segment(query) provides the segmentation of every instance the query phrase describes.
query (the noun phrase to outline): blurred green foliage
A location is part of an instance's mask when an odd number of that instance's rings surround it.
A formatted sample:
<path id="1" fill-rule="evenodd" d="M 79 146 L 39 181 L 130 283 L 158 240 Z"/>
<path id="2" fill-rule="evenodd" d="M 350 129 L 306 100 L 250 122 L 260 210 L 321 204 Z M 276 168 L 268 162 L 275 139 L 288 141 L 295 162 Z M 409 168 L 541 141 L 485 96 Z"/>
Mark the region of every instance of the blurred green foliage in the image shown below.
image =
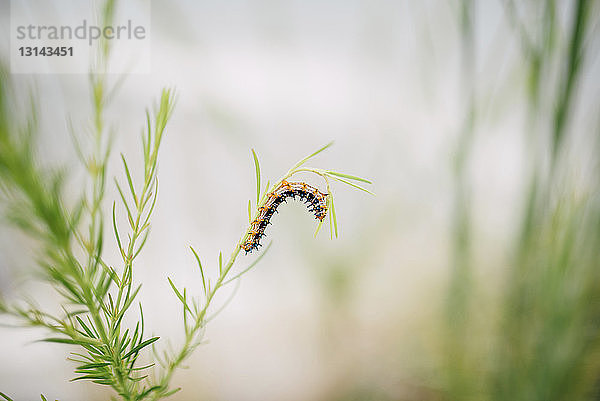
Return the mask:
<path id="1" fill-rule="evenodd" d="M 472 215 L 468 207 L 469 190 L 462 184 L 467 178 L 464 169 L 456 168 L 454 242 L 454 266 L 448 289 L 445 328 L 443 332 L 443 400 L 591 400 L 599 397 L 598 384 L 600 377 L 600 205 L 600 175 L 598 169 L 598 126 L 584 136 L 593 154 L 592 161 L 582 156 L 573 139 L 575 135 L 571 119 L 579 107 L 598 108 L 597 95 L 593 104 L 577 103 L 578 87 L 584 84 L 581 72 L 588 58 L 588 50 L 599 40 L 593 29 L 599 21 L 597 3 L 581 0 L 568 5 L 567 26 L 558 17 L 560 4 L 554 1 L 543 1 L 532 4 L 504 1 L 506 15 L 522 45 L 521 53 L 528 84 L 524 93 L 528 100 L 526 129 L 529 140 L 530 171 L 523 171 L 524 177 L 529 177 L 520 225 L 515 234 L 517 240 L 507 258 L 510 262 L 499 299 L 483 313 L 472 311 L 480 303 L 478 285 L 473 279 L 472 248 L 471 228 Z M 464 0 L 459 20 L 462 27 L 463 71 L 466 76 L 472 71 L 475 60 L 472 49 L 475 2 Z M 458 161 L 467 156 L 476 125 L 466 123 L 456 156 Z M 471 98 L 465 101 L 465 121 L 471 121 L 478 105 Z M 522 16 L 524 7 L 532 15 L 542 15 L 541 24 L 533 25 Z"/>

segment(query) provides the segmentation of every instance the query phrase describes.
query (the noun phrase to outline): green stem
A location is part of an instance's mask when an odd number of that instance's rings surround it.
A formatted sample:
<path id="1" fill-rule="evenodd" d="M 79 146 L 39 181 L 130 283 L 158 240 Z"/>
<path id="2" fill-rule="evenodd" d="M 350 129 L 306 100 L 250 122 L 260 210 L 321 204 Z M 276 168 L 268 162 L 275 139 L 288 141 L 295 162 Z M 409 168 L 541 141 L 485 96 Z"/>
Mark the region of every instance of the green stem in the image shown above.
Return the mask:
<path id="1" fill-rule="evenodd" d="M 160 400 L 164 395 L 170 391 L 168 386 L 175 371 L 191 353 L 197 344 L 196 338 L 200 329 L 204 326 L 206 313 L 217 291 L 222 287 L 226 277 L 233 266 L 240 251 L 242 242 L 237 243 L 226 264 L 213 288 L 210 289 L 206 295 L 206 300 L 204 305 L 197 315 L 193 325 L 190 330 L 186 333 L 186 337 L 184 343 L 181 348 L 167 366 L 158 384 L 158 390 L 152 394 L 151 400 Z"/>

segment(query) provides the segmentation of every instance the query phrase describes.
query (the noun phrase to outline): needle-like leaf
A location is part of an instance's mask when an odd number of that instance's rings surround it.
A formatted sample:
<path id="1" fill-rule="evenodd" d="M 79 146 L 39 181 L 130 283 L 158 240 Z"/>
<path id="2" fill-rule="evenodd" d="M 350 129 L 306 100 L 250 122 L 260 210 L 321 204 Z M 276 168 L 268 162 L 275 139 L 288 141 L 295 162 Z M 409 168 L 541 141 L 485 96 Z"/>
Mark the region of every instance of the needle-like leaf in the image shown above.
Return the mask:
<path id="1" fill-rule="evenodd" d="M 251 200 L 248 200 L 248 211 L 249 225 L 252 221 L 252 209 Z"/>
<path id="2" fill-rule="evenodd" d="M 207 289 L 205 279 L 204 272 L 200 259 L 196 251 L 190 246 L 191 251 L 192 251 L 197 262 L 198 266 L 200 270 L 202 281 L 203 288 L 205 295 L 207 291 Z"/>
<path id="3" fill-rule="evenodd" d="M 333 145 L 334 142 L 332 141 L 316 151 L 297 162 L 289 171 L 293 171 L 300 167 L 309 160 L 328 148 Z"/>
<path id="4" fill-rule="evenodd" d="M 186 309 L 191 313 L 191 310 L 190 310 L 184 297 L 176 287 L 170 278 L 168 278 L 168 281 L 174 292 Z"/>
<path id="5" fill-rule="evenodd" d="M 256 203 L 258 204 L 260 201 L 261 175 L 260 172 L 260 167 L 258 158 L 254 149 L 252 149 L 252 153 L 255 166 L 256 182 Z"/>
<path id="6" fill-rule="evenodd" d="M 325 173 L 336 176 L 349 179 L 358 181 L 363 182 L 368 184 L 372 184 L 372 182 L 366 179 L 351 175 L 332 171 L 330 170 L 325 170 Z"/>
<path id="7" fill-rule="evenodd" d="M 141 343 L 135 347 L 131 349 L 128 353 L 123 356 L 122 359 L 126 359 L 136 353 L 137 353 L 145 347 L 153 343 L 159 339 L 160 337 L 156 336 L 158 337 L 153 337 Z"/>
<path id="8" fill-rule="evenodd" d="M 349 181 L 336 176 L 331 176 L 331 178 L 344 183 L 355 188 L 370 194 L 372 195 L 376 195 L 374 193 L 364 188 Z"/>

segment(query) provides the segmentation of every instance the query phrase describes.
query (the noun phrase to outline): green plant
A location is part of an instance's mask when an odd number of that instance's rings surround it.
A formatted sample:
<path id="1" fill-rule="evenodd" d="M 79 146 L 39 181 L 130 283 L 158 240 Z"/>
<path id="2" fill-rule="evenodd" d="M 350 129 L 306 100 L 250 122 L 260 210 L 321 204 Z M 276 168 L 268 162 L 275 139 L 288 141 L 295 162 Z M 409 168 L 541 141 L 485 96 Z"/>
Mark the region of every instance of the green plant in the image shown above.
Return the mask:
<path id="1" fill-rule="evenodd" d="M 131 330 L 122 328 L 122 321 L 139 291 L 141 286 L 133 287 L 133 263 L 143 246 L 147 237 L 149 220 L 156 197 L 156 171 L 158 151 L 165 128 L 173 107 L 173 93 L 164 89 L 152 123 L 148 114 L 147 134 L 144 138 L 144 185 L 136 196 L 125 158 L 123 160 L 135 206 L 132 212 L 123 198 L 130 220 L 129 240 L 124 249 L 115 230 L 124 265 L 120 274 L 102 259 L 104 222 L 101 206 L 105 190 L 105 175 L 110 146 L 106 140 L 102 113 L 107 100 L 104 82 L 100 79 L 92 78 L 94 106 L 94 152 L 88 155 L 78 148 L 89 177 L 90 187 L 72 207 L 66 203 L 64 193 L 64 170 L 40 167 L 34 150 L 36 109 L 32 107 L 27 117 L 28 121 L 20 127 L 14 120 L 11 100 L 16 99 L 4 70 L 1 77 L 2 89 L 0 104 L 0 178 L 10 221 L 40 244 L 36 256 L 44 280 L 51 284 L 61 297 L 62 314 L 51 313 L 30 301 L 23 305 L 2 305 L 2 311 L 17 317 L 27 324 L 46 328 L 53 334 L 44 341 L 77 345 L 83 352 L 72 353 L 70 359 L 78 363 L 75 380 L 89 379 L 96 383 L 111 386 L 124 399 L 142 399 L 156 390 L 152 386 L 140 383 L 148 366 L 141 367 L 136 364 L 141 351 L 159 338 L 145 338 L 143 313 L 140 304 L 140 319 Z"/>
<path id="2" fill-rule="evenodd" d="M 600 371 L 598 325 L 598 271 L 600 256 L 600 214 L 597 128 L 579 136 L 572 125 L 577 111 L 590 105 L 577 98 L 579 87 L 591 78 L 582 73 L 596 37 L 592 33 L 594 23 L 598 23 L 598 7 L 593 2 L 581 0 L 570 3 L 567 22 L 561 21 L 560 6 L 552 0 L 524 5 L 507 0 L 504 4 L 506 16 L 522 46 L 518 68 L 523 68 L 525 96 L 527 100 L 526 131 L 528 164 L 522 175 L 526 178 L 521 216 L 516 229 L 516 241 L 506 253 L 507 270 L 501 293 L 490 307 L 478 301 L 483 285 L 473 279 L 473 242 L 469 227 L 474 218 L 469 208 L 459 204 L 454 212 L 455 220 L 454 244 L 455 268 L 451 274 L 445 313 L 443 383 L 446 399 L 477 400 L 589 400 L 598 398 L 597 382 Z M 475 61 L 472 53 L 474 2 L 465 0 L 460 20 L 463 28 L 463 70 L 471 70 Z M 458 170 L 457 193 L 467 199 L 465 169 Z M 458 157 L 468 153 L 473 141 L 473 134 L 468 140 L 459 142 Z M 529 24 L 524 18 L 531 15 L 542 16 L 540 24 Z M 467 122 L 476 113 L 469 107 L 465 113 Z M 576 141 L 585 139 L 586 152 Z M 592 107 L 597 107 L 597 96 L 592 96 Z M 523 17 L 523 7 L 531 12 Z"/>
<path id="3" fill-rule="evenodd" d="M 200 270 L 203 292 L 203 298 L 196 299 L 188 297 L 187 289 L 179 290 L 169 278 L 171 287 L 182 304 L 184 320 L 185 341 L 181 348 L 170 356 L 165 355 L 165 360 L 158 359 L 165 369 L 159 383 L 160 389 L 167 390 L 169 381 L 174 371 L 200 343 L 202 330 L 210 317 L 207 317 L 207 312 L 218 290 L 238 279 L 256 265 L 268 250 L 271 244 L 247 267 L 231 277 L 231 271 L 243 244 L 250 233 L 250 226 L 234 247 L 227 261 L 224 261 L 222 252 L 219 253 L 218 262 L 218 275 L 213 284 L 206 276 L 197 252 L 191 248 Z M 301 168 L 307 161 L 332 145 L 331 142 L 297 163 L 270 188 L 268 180 L 261 197 L 261 172 L 257 154 L 252 150 L 255 167 L 257 190 L 256 194 L 257 204 L 257 211 L 266 201 L 268 192 L 278 186 L 281 182 L 294 174 L 302 171 L 315 173 L 323 177 L 326 181 L 329 194 L 328 203 L 330 209 L 331 235 L 337 235 L 337 223 L 333 203 L 333 199 L 329 179 L 332 178 L 364 191 L 371 192 L 347 180 L 352 180 L 370 183 L 369 181 L 358 177 L 332 171 L 313 168 Z M 253 220 L 252 212 L 252 200 L 248 201 L 249 222 Z M 157 399 L 165 395 L 159 389 L 151 399 Z"/>
<path id="4" fill-rule="evenodd" d="M 156 346 L 159 336 L 146 336 L 142 305 L 138 304 L 139 319 L 133 320 L 135 300 L 142 286 L 134 280 L 134 265 L 149 236 L 151 218 L 158 195 L 157 171 L 159 150 L 175 103 L 174 90 L 164 89 L 157 104 L 146 115 L 145 127 L 141 136 L 143 160 L 141 182 L 134 179 L 135 174 L 123 154 L 121 158 L 125 181 L 114 180 L 120 199 L 112 204 L 112 213 L 109 219 L 121 259 L 116 266 L 103 259 L 105 222 L 102 206 L 105 202 L 106 172 L 110 157 L 113 132 L 105 120 L 105 109 L 115 94 L 118 84 L 110 85 L 106 73 L 111 51 L 108 41 L 100 41 L 98 48 L 98 61 L 90 75 L 93 112 L 91 119 L 91 141 L 84 141 L 71 125 L 71 130 L 79 157 L 87 172 L 87 186 L 74 204 L 69 204 L 65 195 L 65 169 L 41 166 L 35 151 L 37 110 L 34 95 L 30 97 L 30 107 L 24 115 L 16 106 L 18 97 L 6 70 L 0 68 L 0 184 L 9 221 L 36 241 L 38 245 L 35 255 L 42 281 L 51 285 L 60 297 L 60 311 L 56 313 L 36 305 L 34 301 L 0 303 L 0 312 L 15 317 L 22 324 L 44 328 L 52 334 L 43 341 L 77 346 L 68 358 L 77 364 L 75 380 L 88 380 L 94 383 L 111 387 L 122 400 L 159 400 L 180 390 L 171 386 L 172 375 L 200 343 L 207 323 L 212 316 L 206 316 L 217 292 L 226 285 L 235 281 L 259 262 L 264 254 L 259 255 L 248 267 L 235 273 L 233 267 L 240 250 L 240 245 L 248 235 L 248 229 L 236 244 L 228 260 L 219 253 L 217 277 L 211 280 L 196 251 L 191 249 L 199 267 L 203 295 L 194 297 L 168 280 L 183 309 L 184 341 L 177 350 L 160 351 Z M 327 186 L 331 236 L 337 235 L 337 223 L 330 181 L 335 180 L 367 192 L 354 182 L 371 183 L 361 178 L 328 170 L 303 167 L 306 162 L 329 147 L 331 143 L 296 163 L 276 184 L 298 172 L 311 172 L 323 178 Z M 261 173 L 257 155 L 253 150 L 257 184 L 256 207 L 264 203 L 269 186 L 261 194 Z M 108 0 L 100 13 L 105 23 L 112 20 L 116 2 Z M 142 366 L 140 355 L 151 349 L 153 362 Z M 125 215 L 126 227 L 119 224 L 119 214 Z M 250 215 L 253 201 L 248 201 Z M 7 395 L 0 393 L 0 397 L 10 400 Z"/>

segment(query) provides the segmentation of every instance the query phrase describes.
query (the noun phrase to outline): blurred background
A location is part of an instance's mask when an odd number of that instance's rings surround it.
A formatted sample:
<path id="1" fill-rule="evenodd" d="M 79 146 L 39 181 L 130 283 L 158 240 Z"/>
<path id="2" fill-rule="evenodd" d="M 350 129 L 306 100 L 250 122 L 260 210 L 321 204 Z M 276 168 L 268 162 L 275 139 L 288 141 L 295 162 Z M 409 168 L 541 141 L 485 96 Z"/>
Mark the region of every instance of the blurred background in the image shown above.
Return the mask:
<path id="1" fill-rule="evenodd" d="M 274 181 L 299 159 L 334 139 L 336 144 L 309 164 L 371 179 L 374 197 L 339 184 L 334 187 L 340 238 L 330 241 L 327 227 L 314 239 L 315 222 L 299 202 L 281 208 L 266 233 L 274 245 L 257 267 L 245 276 L 230 305 L 206 327 L 205 340 L 173 381 L 184 389 L 172 400 L 600 400 L 600 202 L 600 118 L 600 3 L 593 1 L 398 1 L 386 0 L 280 1 L 266 0 L 215 2 L 184 0 L 152 3 L 152 73 L 128 75 L 106 111 L 117 132 L 109 175 L 123 179 L 118 153 L 125 153 L 135 176 L 142 174 L 139 134 L 145 123 L 144 110 L 156 100 L 163 86 L 175 87 L 179 98 L 162 146 L 159 164 L 159 197 L 148 242 L 134 269 L 149 331 L 160 336 L 163 345 L 182 341 L 180 304 L 171 291 L 166 276 L 198 295 L 202 286 L 189 245 L 195 246 L 207 271 L 216 276 L 219 250 L 228 255 L 247 226 L 247 201 L 256 193 L 251 148 L 258 152 L 264 177 Z M 62 400 L 106 400 L 111 393 L 91 383 L 71 382 L 74 364 L 66 360 L 65 345 L 34 342 L 44 335 L 40 330 L 1 328 L 0 362 L 0 390 L 19 400 L 39 399 L 39 393 Z M 12 75 L 22 93 L 33 87 L 38 96 L 41 162 L 66 164 L 75 191 L 82 176 L 66 123 L 85 127 L 91 110 L 87 75 Z M 34 261 L 29 240 L 4 224 L 0 230 L 0 292 L 9 300 L 24 292 L 42 304 L 56 295 L 32 281 Z M 111 229 L 106 228 L 106 259 L 119 263 Z M 8 38 L 8 1 L 1 1 L 2 37 Z M 105 205 L 107 215 L 118 194 L 110 184 Z M 240 270 L 256 257 L 240 256 L 236 264 Z"/>

